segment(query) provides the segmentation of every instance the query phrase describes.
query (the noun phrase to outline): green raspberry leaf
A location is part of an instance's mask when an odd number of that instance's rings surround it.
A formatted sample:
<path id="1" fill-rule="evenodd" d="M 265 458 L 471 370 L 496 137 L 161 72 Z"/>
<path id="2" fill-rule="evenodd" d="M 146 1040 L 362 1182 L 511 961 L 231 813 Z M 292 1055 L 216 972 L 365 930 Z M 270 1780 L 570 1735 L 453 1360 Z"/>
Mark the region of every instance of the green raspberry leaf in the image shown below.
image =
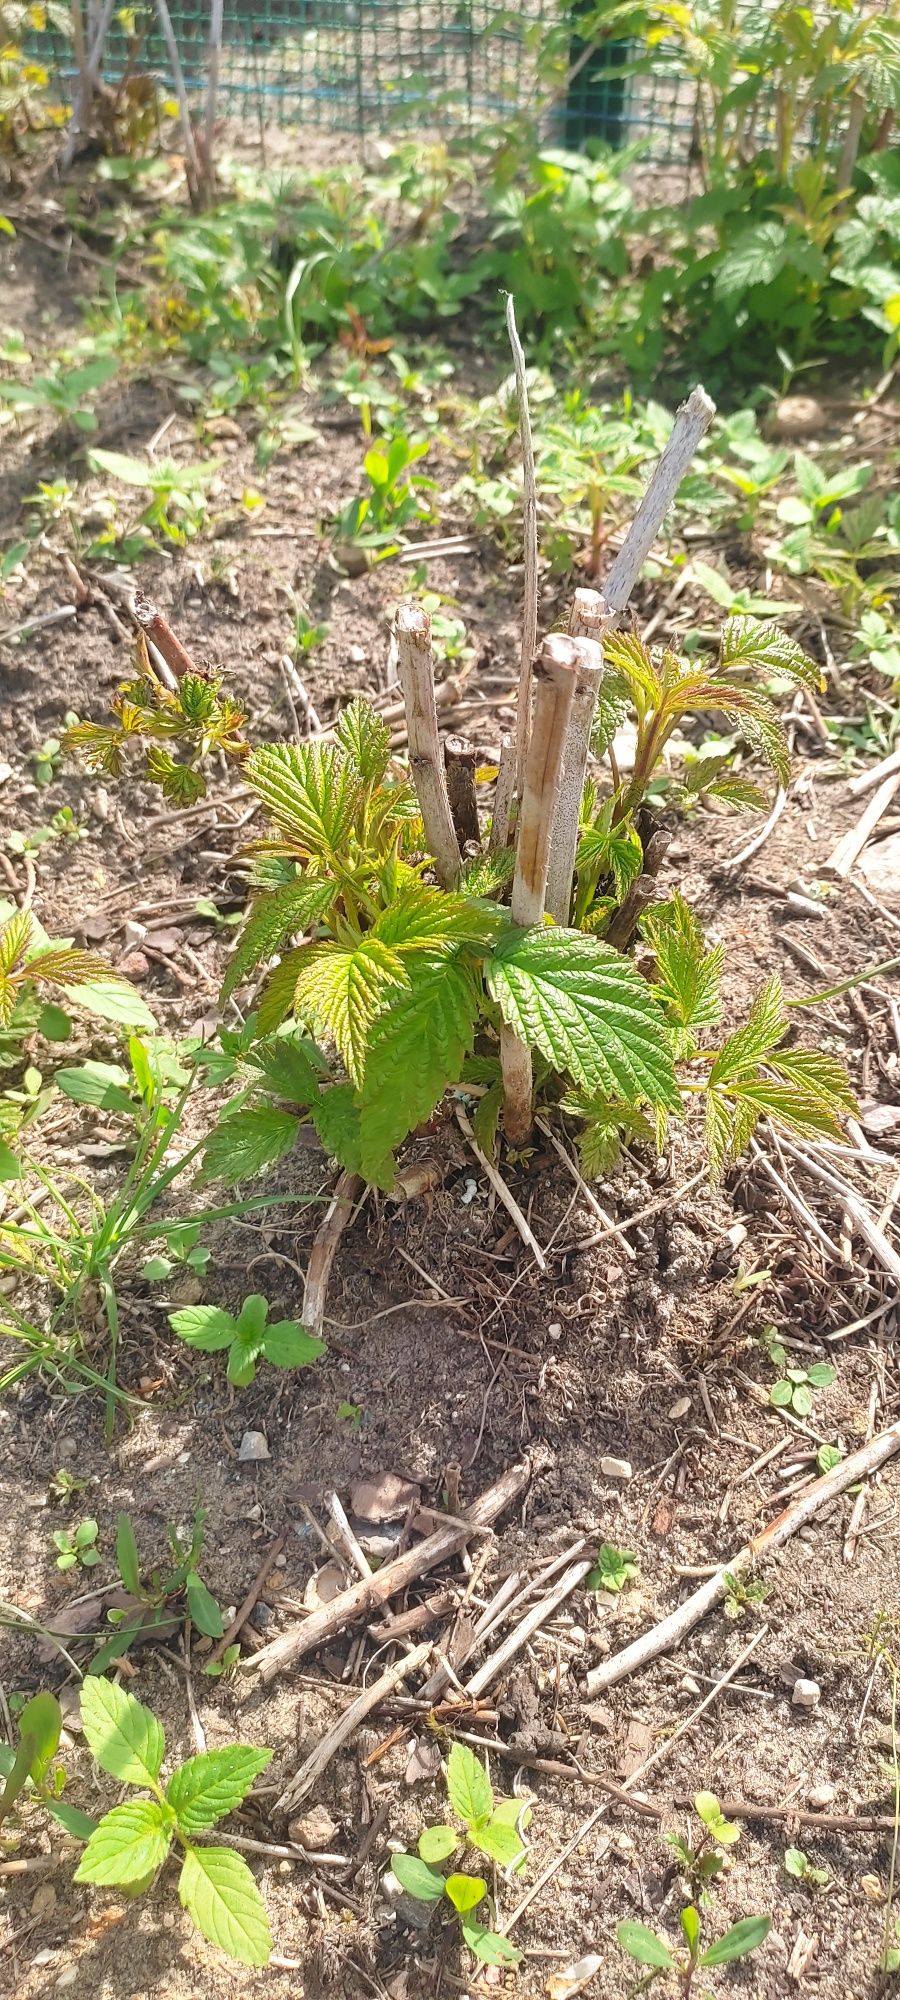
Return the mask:
<path id="1" fill-rule="evenodd" d="M 534 927 L 514 930 L 502 937 L 485 963 L 486 984 L 506 1023 L 528 1047 L 539 1049 L 556 1070 L 565 1072 L 584 1088 L 632 1104 L 642 1100 L 678 1112 L 681 1107 L 666 1024 L 659 1005 L 633 964 L 599 939 L 564 928 Z"/>
<path id="2" fill-rule="evenodd" d="M 163 1729 L 152 1712 L 115 1684 L 98 1676 L 88 1676 L 83 1683 L 81 1691 L 81 1711 L 83 1732 L 98 1764 L 110 1775 L 130 1784 L 149 1786 L 156 1781 L 163 1759 L 165 1744 Z"/>
<path id="3" fill-rule="evenodd" d="M 179 1896 L 182 1904 L 203 1935 L 232 1958 L 246 1965 L 259 1966 L 267 1964 L 271 1953 L 271 1935 L 268 1916 L 250 1869 L 238 1854 L 227 1848 L 190 1848 L 186 1854 L 179 1884 Z"/>
<path id="4" fill-rule="evenodd" d="M 209 1828 L 240 1804 L 256 1778 L 269 1764 L 272 1754 L 270 1749 L 235 1745 L 192 1757 L 179 1767 L 166 1786 L 165 1797 L 175 1811 L 180 1831 L 190 1836 Z"/>

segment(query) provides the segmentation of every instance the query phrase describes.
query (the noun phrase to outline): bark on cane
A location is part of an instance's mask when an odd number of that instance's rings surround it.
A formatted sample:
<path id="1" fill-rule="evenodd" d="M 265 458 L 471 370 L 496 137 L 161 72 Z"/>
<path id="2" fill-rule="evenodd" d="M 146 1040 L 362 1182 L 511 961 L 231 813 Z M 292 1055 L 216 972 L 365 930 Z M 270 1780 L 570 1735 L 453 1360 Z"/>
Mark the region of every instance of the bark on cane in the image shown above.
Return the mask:
<path id="1" fill-rule="evenodd" d="M 400 604 L 395 621 L 398 673 L 403 694 L 409 745 L 410 767 L 422 815 L 427 846 L 434 859 L 436 871 L 443 888 L 454 887 L 461 867 L 461 854 L 449 804 L 438 729 L 429 616 L 418 603 Z"/>
<path id="2" fill-rule="evenodd" d="M 516 740 L 510 735 L 505 735 L 502 740 L 496 784 L 489 845 L 489 851 L 493 853 L 505 849 L 510 843 L 511 819 L 515 793 L 516 771 Z"/>
<path id="3" fill-rule="evenodd" d="M 574 868 L 579 831 L 581 806 L 596 705 L 603 672 L 603 656 L 600 644 L 592 638 L 575 638 L 572 643 L 578 648 L 577 684 L 568 720 L 558 800 L 552 833 L 545 906 L 557 924 L 568 925 L 570 917 Z"/>
<path id="4" fill-rule="evenodd" d="M 447 789 L 454 828 L 461 850 L 470 842 L 479 843 L 480 835 L 475 782 L 476 754 L 475 746 L 466 738 L 450 734 L 445 740 L 444 749 Z"/>
<path id="5" fill-rule="evenodd" d="M 533 725 L 525 767 L 511 905 L 513 922 L 525 926 L 539 925 L 543 919 L 553 825 L 559 791 L 567 729 L 577 682 L 579 655 L 577 644 L 559 635 L 547 638 L 535 674 L 535 705 Z M 501 1030 L 501 1066 L 504 1090 L 503 1128 L 511 1145 L 525 1144 L 532 1128 L 532 1064 L 529 1050 L 510 1029 Z"/>

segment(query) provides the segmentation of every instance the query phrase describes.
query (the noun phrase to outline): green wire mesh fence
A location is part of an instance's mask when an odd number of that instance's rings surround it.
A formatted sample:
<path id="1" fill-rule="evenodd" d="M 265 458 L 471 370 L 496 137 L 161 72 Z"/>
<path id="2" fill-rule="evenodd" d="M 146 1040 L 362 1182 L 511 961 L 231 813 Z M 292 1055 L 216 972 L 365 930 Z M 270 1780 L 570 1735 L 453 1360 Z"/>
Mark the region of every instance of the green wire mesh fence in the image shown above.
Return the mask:
<path id="1" fill-rule="evenodd" d="M 587 46 L 578 36 L 578 22 L 591 0 L 523 0 L 517 8 L 499 8 L 488 0 L 225 0 L 219 98 L 220 113 L 261 124 L 280 123 L 358 134 L 422 128 L 442 133 L 525 114 L 539 118 L 545 142 L 575 148 L 593 136 L 615 146 L 638 143 L 655 161 L 685 160 L 692 126 L 693 86 L 670 75 L 631 77 L 620 74 L 630 46 L 618 40 Z M 171 90 L 173 79 L 153 8 L 116 13 L 105 44 L 103 78 L 114 87 L 129 72 L 150 73 Z M 170 9 L 188 92 L 195 97 L 204 85 L 209 29 L 209 0 L 175 0 Z M 54 77 L 63 101 L 70 96 L 73 77 L 70 46 L 56 43 Z"/>

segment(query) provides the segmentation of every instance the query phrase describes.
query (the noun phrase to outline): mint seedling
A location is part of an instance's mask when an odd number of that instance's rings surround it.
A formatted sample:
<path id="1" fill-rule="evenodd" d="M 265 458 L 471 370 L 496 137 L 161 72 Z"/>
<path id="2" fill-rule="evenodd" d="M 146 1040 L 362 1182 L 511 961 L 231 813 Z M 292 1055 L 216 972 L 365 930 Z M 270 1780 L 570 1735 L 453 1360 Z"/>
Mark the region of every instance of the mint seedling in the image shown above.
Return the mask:
<path id="1" fill-rule="evenodd" d="M 81 1689 L 82 1727 L 98 1766 L 118 1781 L 150 1794 L 121 1802 L 104 1815 L 90 1836 L 74 1880 L 121 1888 L 134 1897 L 148 1888 L 176 1843 L 183 1856 L 179 1888 L 180 1901 L 203 1936 L 229 1956 L 248 1966 L 265 1966 L 271 1954 L 271 1935 L 266 1911 L 248 1864 L 230 1848 L 197 1846 L 194 1839 L 240 1805 L 254 1781 L 269 1763 L 272 1751 L 237 1744 L 192 1757 L 176 1769 L 163 1788 L 159 1781 L 165 1749 L 164 1730 L 152 1712 L 116 1685 L 99 1677 L 88 1677 Z"/>
<path id="2" fill-rule="evenodd" d="M 640 1572 L 633 1554 L 605 1542 L 599 1549 L 597 1564 L 588 1573 L 585 1586 L 592 1590 L 602 1589 L 611 1593 L 620 1593 Z"/>
<path id="3" fill-rule="evenodd" d="M 268 1300 L 259 1294 L 246 1297 L 237 1319 L 220 1307 L 201 1305 L 180 1309 L 168 1316 L 171 1327 L 193 1347 L 203 1352 L 228 1351 L 227 1379 L 236 1386 L 246 1386 L 254 1380 L 257 1360 L 262 1358 L 279 1367 L 297 1368 L 311 1364 L 324 1353 L 324 1343 L 305 1331 L 300 1323 L 289 1319 L 268 1324 Z"/>
<path id="4" fill-rule="evenodd" d="M 449 1901 L 457 1915 L 463 1939 L 479 1960 L 490 1965 L 513 1966 L 521 1956 L 509 1940 L 478 1922 L 473 1913 L 489 1894 L 485 1878 L 461 1872 L 442 1874 L 438 1865 L 452 1856 L 461 1845 L 461 1837 L 452 1826 L 440 1824 L 422 1830 L 417 1853 L 394 1855 L 390 1869 L 407 1894 L 423 1902 L 436 1903 Z M 450 1807 L 465 1827 L 465 1840 L 501 1867 L 519 1869 L 526 1855 L 518 1828 L 526 1825 L 531 1813 L 516 1798 L 496 1803 L 488 1774 L 465 1744 L 453 1743 L 447 1764 L 446 1777 Z"/>

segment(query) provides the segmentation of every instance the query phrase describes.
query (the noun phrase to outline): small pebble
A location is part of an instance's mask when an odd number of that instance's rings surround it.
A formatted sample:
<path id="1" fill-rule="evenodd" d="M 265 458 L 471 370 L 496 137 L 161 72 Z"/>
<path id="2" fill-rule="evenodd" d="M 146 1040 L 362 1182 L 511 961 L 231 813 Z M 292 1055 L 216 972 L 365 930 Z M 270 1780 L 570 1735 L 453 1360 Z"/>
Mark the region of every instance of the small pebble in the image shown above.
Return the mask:
<path id="1" fill-rule="evenodd" d="M 318 1805 L 289 1823 L 288 1831 L 289 1839 L 307 1849 L 323 1851 L 328 1849 L 337 1831 L 336 1824 L 325 1806 Z"/>
<path id="2" fill-rule="evenodd" d="M 60 1992 L 74 1986 L 78 1976 L 78 1970 L 76 1966 L 69 1966 L 57 1978 L 55 1982 L 55 1990 Z"/>
<path id="3" fill-rule="evenodd" d="M 691 1397 L 686 1395 L 678 1399 L 669 1409 L 668 1414 L 670 1420 L 676 1421 L 686 1416 L 691 1408 Z"/>
<path id="4" fill-rule="evenodd" d="M 808 1794 L 808 1802 L 811 1809 L 816 1810 L 826 1810 L 831 1807 L 834 1802 L 836 1795 L 835 1787 L 827 1782 L 813 1787 Z"/>
<path id="5" fill-rule="evenodd" d="M 621 1458 L 610 1456 L 603 1456 L 600 1462 L 600 1470 L 602 1475 L 607 1478 L 623 1482 L 631 1481 L 633 1474 L 631 1462 Z"/>
<path id="6" fill-rule="evenodd" d="M 547 1327 L 548 1337 L 554 1342 L 559 1341 L 562 1336 L 562 1325 L 559 1323 L 552 1323 Z"/>
<path id="7" fill-rule="evenodd" d="M 239 1449 L 238 1457 L 240 1462 L 251 1462 L 264 1461 L 270 1459 L 270 1452 L 265 1435 L 261 1431 L 248 1430 L 243 1435 Z"/>
<path id="8" fill-rule="evenodd" d="M 809 1710 L 815 1709 L 819 1704 L 821 1697 L 821 1690 L 819 1685 L 816 1681 L 800 1677 L 794 1683 L 792 1694 L 792 1701 L 793 1705 Z"/>
<path id="9" fill-rule="evenodd" d="M 700 1685 L 692 1675 L 686 1673 L 682 1678 L 679 1684 L 681 1690 L 689 1693 L 693 1695 L 699 1695 L 701 1691 Z"/>

